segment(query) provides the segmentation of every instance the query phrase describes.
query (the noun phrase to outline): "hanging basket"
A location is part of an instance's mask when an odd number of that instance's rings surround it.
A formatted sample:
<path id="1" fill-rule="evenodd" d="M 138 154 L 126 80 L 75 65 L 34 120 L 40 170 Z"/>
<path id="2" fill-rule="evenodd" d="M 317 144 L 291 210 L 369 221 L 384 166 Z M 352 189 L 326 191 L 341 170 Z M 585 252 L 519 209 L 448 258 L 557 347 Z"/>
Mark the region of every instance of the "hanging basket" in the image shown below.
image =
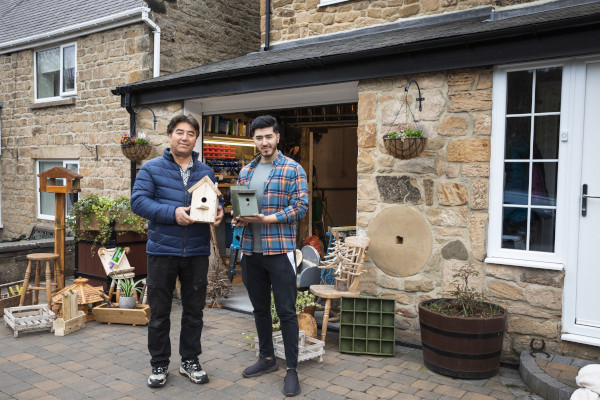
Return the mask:
<path id="1" fill-rule="evenodd" d="M 151 145 L 145 145 L 127 144 L 125 145 L 121 145 L 121 149 L 124 155 L 130 160 L 134 162 L 138 162 L 143 160 L 147 158 L 151 151 Z"/>
<path id="2" fill-rule="evenodd" d="M 403 139 L 397 138 L 389 138 L 387 135 L 383 137 L 385 146 L 388 153 L 393 156 L 400 159 L 408 159 L 416 157 L 423 151 L 426 142 L 426 138 L 420 137 L 421 138 L 407 137 Z"/>

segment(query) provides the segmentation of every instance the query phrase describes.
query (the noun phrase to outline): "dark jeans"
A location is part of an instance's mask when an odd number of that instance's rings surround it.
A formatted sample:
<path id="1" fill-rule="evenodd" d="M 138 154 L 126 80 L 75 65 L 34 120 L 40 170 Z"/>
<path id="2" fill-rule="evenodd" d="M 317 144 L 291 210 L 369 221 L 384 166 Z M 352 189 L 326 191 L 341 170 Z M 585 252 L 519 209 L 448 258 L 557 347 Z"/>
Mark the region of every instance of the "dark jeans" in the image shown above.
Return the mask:
<path id="1" fill-rule="evenodd" d="M 262 357 L 274 357 L 274 351 L 272 339 L 272 320 L 270 311 L 271 289 L 274 296 L 276 310 L 280 320 L 287 367 L 295 369 L 297 367 L 299 330 L 295 307 L 297 290 L 295 269 L 286 254 L 266 255 L 256 253 L 250 256 L 244 254 L 242 262 L 242 276 L 252 305 L 259 342 L 259 352 Z"/>
<path id="2" fill-rule="evenodd" d="M 186 257 L 154 256 L 148 254 L 148 273 L 147 277 L 148 299 L 151 313 L 148 325 L 148 346 L 152 366 L 168 366 L 171 354 L 170 331 L 170 316 L 173 297 L 177 276 L 181 284 L 182 311 L 179 351 L 182 360 L 193 358 L 201 354 L 201 336 L 203 324 L 203 310 L 205 306 L 206 296 L 208 265 L 208 256 Z"/>

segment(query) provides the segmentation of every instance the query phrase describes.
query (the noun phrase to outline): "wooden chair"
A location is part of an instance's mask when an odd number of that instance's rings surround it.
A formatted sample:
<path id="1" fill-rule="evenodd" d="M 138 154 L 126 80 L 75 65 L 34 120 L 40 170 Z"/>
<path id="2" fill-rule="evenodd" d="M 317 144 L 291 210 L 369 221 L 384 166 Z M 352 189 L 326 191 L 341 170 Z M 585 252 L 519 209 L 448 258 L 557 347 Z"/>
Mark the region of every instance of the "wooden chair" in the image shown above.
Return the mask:
<path id="1" fill-rule="evenodd" d="M 325 341 L 328 322 L 337 320 L 329 317 L 332 299 L 339 299 L 343 297 L 358 297 L 360 294 L 358 287 L 363 270 L 364 261 L 366 257 L 370 239 L 366 237 L 348 237 L 343 244 L 339 246 L 338 254 L 329 258 L 328 263 L 320 268 L 334 268 L 338 276 L 335 280 L 345 282 L 341 286 L 347 288 L 347 290 L 336 290 L 335 285 L 311 285 L 310 288 L 311 293 L 326 300 L 323 317 L 321 337 L 321 341 Z M 336 261 L 333 260 L 337 257 Z"/>
<path id="2" fill-rule="evenodd" d="M 33 304 L 37 306 L 39 297 L 39 290 L 46 290 L 46 300 L 49 308 L 51 307 L 52 293 L 53 289 L 51 288 L 54 286 L 58 289 L 60 288 L 61 278 L 60 267 L 59 269 L 56 261 L 60 255 L 53 253 L 33 253 L 26 256 L 28 260 L 29 260 L 24 279 L 19 306 L 23 306 L 25 301 L 26 295 L 28 291 L 32 291 L 34 294 Z M 41 262 L 45 261 L 45 287 L 40 287 L 41 267 Z M 36 286 L 29 286 L 32 270 L 32 263 L 34 260 L 36 264 L 34 281 Z M 54 261 L 54 282 L 52 282 L 52 270 L 50 266 L 50 261 Z"/>

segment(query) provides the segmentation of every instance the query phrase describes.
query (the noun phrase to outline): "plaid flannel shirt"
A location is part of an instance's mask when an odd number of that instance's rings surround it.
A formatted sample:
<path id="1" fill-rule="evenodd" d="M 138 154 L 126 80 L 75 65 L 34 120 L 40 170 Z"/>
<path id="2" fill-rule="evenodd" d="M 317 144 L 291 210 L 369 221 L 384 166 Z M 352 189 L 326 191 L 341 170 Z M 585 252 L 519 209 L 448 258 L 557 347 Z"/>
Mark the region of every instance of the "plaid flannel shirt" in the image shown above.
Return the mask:
<path id="1" fill-rule="evenodd" d="M 287 253 L 296 250 L 296 222 L 305 216 L 309 204 L 306 172 L 297 162 L 285 156 L 278 150 L 278 154 L 273 162 L 274 166 L 264 184 L 264 195 L 262 201 L 261 213 L 265 215 L 275 214 L 279 223 L 269 224 L 262 224 L 261 229 L 263 254 L 268 255 Z M 238 186 L 248 186 L 261 156 L 259 156 L 241 170 L 238 179 Z M 243 254 L 253 254 L 253 237 L 251 229 L 244 229 L 241 244 Z"/>

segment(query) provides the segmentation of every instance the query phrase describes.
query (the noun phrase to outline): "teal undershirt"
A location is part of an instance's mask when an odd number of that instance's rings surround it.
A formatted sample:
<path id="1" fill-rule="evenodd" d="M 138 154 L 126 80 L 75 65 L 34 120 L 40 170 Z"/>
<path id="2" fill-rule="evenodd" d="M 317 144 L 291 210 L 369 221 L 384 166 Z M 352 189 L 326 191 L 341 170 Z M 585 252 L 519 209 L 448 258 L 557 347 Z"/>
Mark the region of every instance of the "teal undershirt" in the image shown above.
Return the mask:
<path id="1" fill-rule="evenodd" d="M 249 185 L 249 189 L 256 190 L 256 197 L 258 205 L 258 211 L 261 213 L 262 200 L 264 196 L 264 187 L 270 173 L 273 168 L 273 163 L 271 162 L 265 163 L 259 162 L 255 169 Z M 251 224 L 253 237 L 253 253 L 263 253 L 261 228 L 262 224 Z"/>

